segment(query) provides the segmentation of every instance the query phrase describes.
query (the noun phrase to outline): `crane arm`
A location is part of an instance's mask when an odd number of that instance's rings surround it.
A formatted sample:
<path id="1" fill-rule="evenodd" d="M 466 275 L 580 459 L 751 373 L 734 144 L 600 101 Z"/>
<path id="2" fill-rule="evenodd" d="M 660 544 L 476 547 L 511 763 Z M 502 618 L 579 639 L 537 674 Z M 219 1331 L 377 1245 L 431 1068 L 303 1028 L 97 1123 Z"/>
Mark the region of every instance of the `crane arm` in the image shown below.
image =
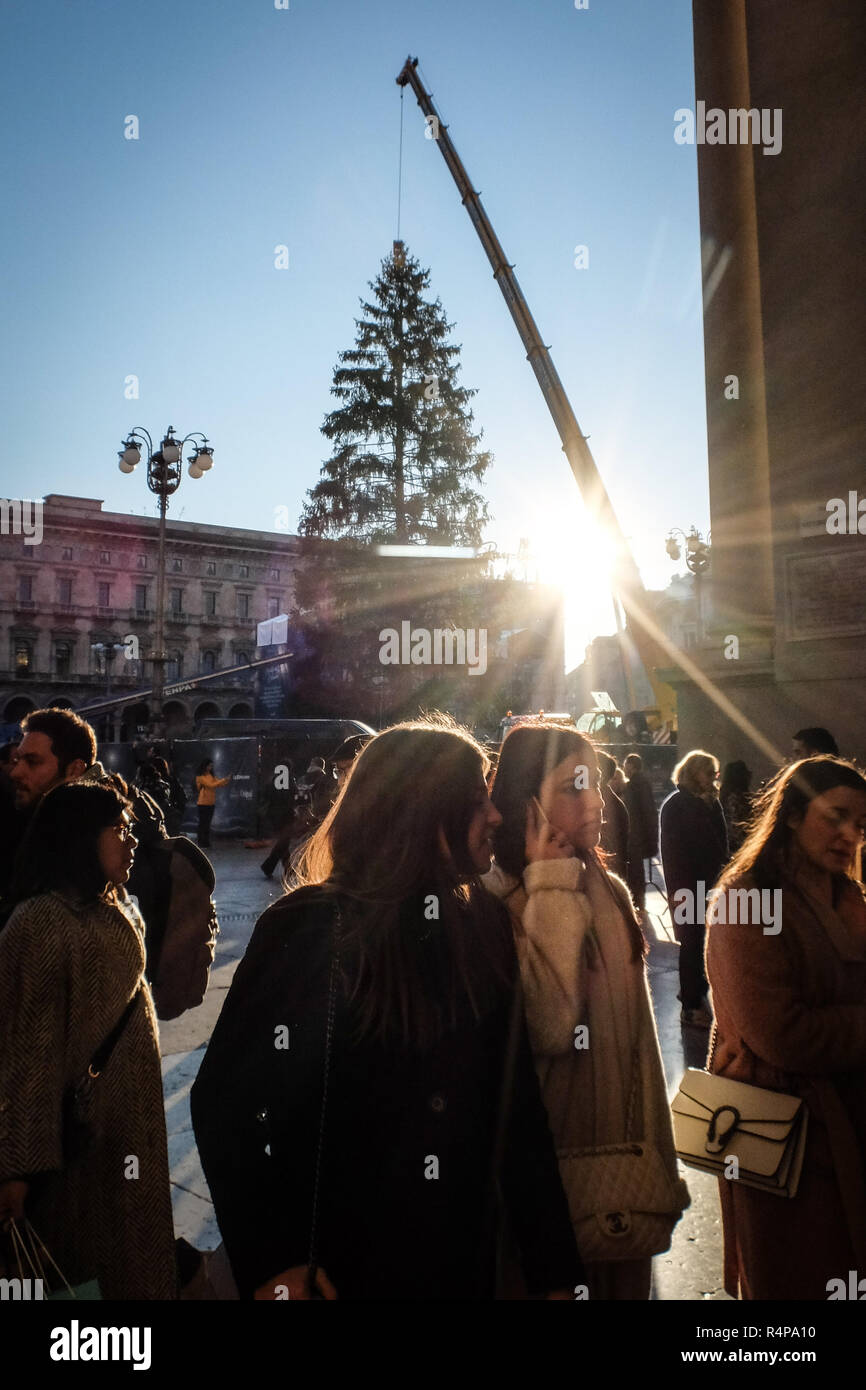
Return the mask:
<path id="1" fill-rule="evenodd" d="M 408 58 L 396 80 L 399 86 L 410 86 L 424 115 L 433 118 L 433 135 L 458 188 L 463 203 L 481 241 L 556 426 L 580 493 L 591 516 L 603 527 L 614 543 L 616 554 L 615 589 L 629 617 L 630 632 L 654 686 L 659 690 L 652 668 L 665 663 L 661 650 L 646 629 L 647 593 L 593 456 L 577 421 L 567 395 L 511 266 L 444 124 L 417 74 L 418 59 Z M 660 692 L 674 699 L 673 691 L 666 687 Z"/>

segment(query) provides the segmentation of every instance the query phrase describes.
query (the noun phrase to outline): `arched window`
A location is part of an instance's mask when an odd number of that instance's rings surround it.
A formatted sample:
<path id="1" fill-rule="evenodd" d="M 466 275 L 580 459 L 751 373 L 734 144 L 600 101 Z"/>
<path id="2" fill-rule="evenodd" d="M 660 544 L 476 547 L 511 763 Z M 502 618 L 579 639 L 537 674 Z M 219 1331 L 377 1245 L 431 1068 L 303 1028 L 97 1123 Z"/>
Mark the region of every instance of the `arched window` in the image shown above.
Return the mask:
<path id="1" fill-rule="evenodd" d="M 210 650 L 205 650 L 202 654 L 201 664 L 203 673 L 208 674 L 213 672 L 216 668 L 216 655 L 214 651 Z"/>
<path id="2" fill-rule="evenodd" d="M 166 665 L 166 677 L 169 684 L 181 680 L 183 659 L 180 651 L 173 651 L 168 654 L 168 659 Z"/>
<path id="3" fill-rule="evenodd" d="M 15 673 L 17 678 L 26 678 L 32 674 L 32 646 L 27 642 L 19 640 L 15 645 Z"/>

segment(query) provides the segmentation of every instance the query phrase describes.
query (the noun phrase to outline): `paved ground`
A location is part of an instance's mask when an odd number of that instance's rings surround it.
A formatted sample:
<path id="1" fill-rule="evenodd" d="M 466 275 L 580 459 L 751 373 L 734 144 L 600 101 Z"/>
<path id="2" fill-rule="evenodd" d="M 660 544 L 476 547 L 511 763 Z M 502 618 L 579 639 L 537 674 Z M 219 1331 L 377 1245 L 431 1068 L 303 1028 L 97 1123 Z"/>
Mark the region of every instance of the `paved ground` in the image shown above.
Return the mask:
<path id="1" fill-rule="evenodd" d="M 246 849 L 239 841 L 216 841 L 211 856 L 217 876 L 216 896 L 221 928 L 210 986 L 204 1004 L 177 1020 L 160 1025 L 164 1084 L 176 1233 L 200 1249 L 215 1249 L 220 1239 L 207 1188 L 200 1166 L 190 1122 L 189 1093 L 238 960 L 242 957 L 258 915 L 283 892 L 277 877 L 266 881 L 259 866 L 265 850 Z M 671 1251 L 655 1260 L 653 1298 L 668 1300 L 728 1298 L 721 1287 L 721 1233 L 716 1179 L 694 1170 L 683 1170 L 693 1201 L 677 1227 Z M 670 933 L 670 919 L 660 892 L 648 895 L 651 936 L 649 974 L 670 1096 L 674 1095 L 685 1067 L 704 1065 L 707 1034 L 695 1029 L 680 1029 L 676 945 Z"/>

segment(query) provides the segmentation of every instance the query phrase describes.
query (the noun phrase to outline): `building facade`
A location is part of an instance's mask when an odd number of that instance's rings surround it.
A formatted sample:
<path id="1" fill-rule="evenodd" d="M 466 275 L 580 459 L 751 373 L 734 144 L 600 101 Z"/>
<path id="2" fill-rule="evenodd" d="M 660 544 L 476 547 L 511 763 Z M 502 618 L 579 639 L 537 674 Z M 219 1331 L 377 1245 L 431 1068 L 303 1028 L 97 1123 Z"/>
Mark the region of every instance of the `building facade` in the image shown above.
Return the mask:
<path id="1" fill-rule="evenodd" d="M 150 685 L 157 585 L 158 518 L 105 512 L 101 500 L 50 494 L 44 500 L 39 544 L 11 533 L 0 535 L 0 723 L 14 724 L 33 708 L 51 705 L 77 709 L 125 695 L 120 706 L 92 719 L 102 738 L 132 739 L 155 715 L 148 701 L 135 696 Z M 255 659 L 257 622 L 291 610 L 300 541 L 294 536 L 168 519 L 166 536 L 165 635 L 167 685 Z M 166 695 L 162 712 L 167 732 L 188 732 L 203 716 L 244 717 L 254 713 L 255 685 L 253 673 L 243 673 L 184 692 Z"/>

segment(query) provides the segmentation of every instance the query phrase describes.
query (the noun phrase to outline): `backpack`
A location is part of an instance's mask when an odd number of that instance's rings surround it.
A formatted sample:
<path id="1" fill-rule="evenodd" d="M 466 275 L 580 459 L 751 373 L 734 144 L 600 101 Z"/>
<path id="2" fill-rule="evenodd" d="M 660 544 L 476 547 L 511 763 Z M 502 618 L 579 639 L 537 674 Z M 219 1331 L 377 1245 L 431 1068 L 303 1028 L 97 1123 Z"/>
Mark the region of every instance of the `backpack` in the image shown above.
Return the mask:
<path id="1" fill-rule="evenodd" d="M 150 932 L 148 970 L 157 1017 L 164 1021 L 175 1018 L 187 1010 L 198 1006 L 205 996 L 219 927 L 212 895 L 215 884 L 214 868 L 200 848 L 184 835 L 161 840 L 150 849 L 150 860 L 159 887 Z"/>

